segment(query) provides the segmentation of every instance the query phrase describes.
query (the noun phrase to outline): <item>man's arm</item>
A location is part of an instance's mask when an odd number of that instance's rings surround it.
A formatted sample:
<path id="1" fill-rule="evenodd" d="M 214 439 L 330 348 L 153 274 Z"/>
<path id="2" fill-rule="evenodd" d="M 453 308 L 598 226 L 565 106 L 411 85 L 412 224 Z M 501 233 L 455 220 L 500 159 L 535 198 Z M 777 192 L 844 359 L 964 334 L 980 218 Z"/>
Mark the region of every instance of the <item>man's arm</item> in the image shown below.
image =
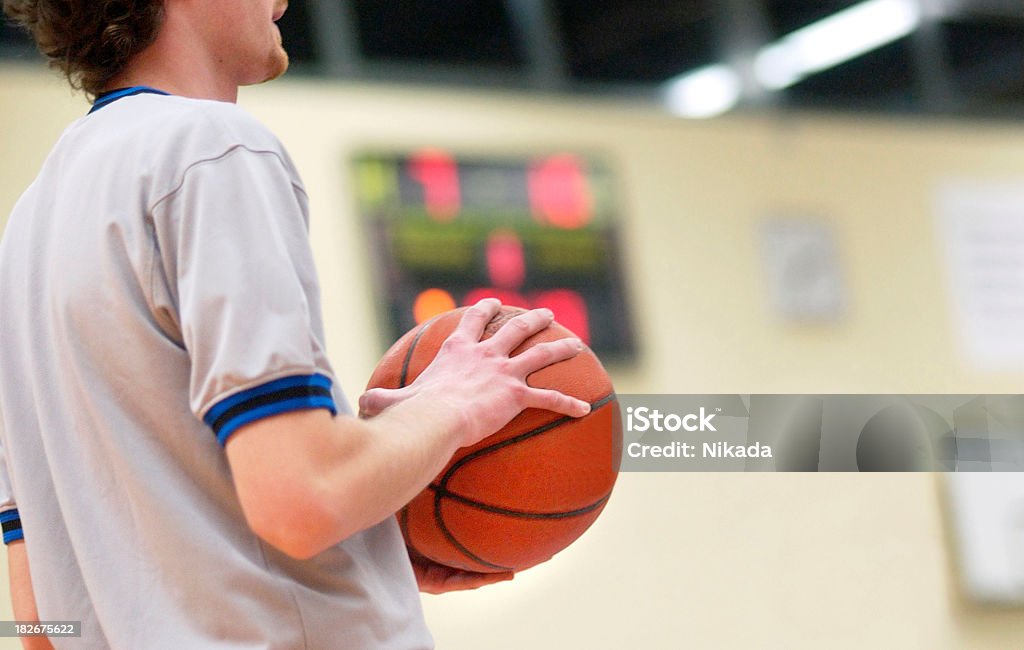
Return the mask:
<path id="1" fill-rule="evenodd" d="M 364 420 L 348 416 L 333 417 L 324 409 L 291 412 L 260 420 L 239 429 L 227 442 L 226 451 L 243 509 L 254 532 L 276 548 L 296 558 L 309 558 L 359 531 L 380 522 L 404 506 L 436 476 L 459 447 L 472 445 L 500 428 L 525 408 L 540 408 L 579 418 L 590 410 L 587 403 L 555 391 L 530 388 L 525 377 L 541 368 L 576 355 L 583 347 L 576 338 L 540 344 L 513 358 L 508 355 L 527 338 L 548 326 L 553 318 L 548 310 L 535 310 L 514 318 L 488 340 L 480 341 L 484 328 L 501 307 L 497 301 L 485 300 L 466 311 L 462 321 L 427 368 L 410 386 L 395 390 L 374 389 L 360 399 L 361 412 L 375 417 Z"/>
<path id="2" fill-rule="evenodd" d="M 13 613 L 16 621 L 32 623 L 39 620 L 29 568 L 27 554 L 24 540 L 16 540 L 7 545 L 9 579 Z M 52 650 L 53 646 L 47 637 L 21 637 L 22 647 L 28 650 Z"/>

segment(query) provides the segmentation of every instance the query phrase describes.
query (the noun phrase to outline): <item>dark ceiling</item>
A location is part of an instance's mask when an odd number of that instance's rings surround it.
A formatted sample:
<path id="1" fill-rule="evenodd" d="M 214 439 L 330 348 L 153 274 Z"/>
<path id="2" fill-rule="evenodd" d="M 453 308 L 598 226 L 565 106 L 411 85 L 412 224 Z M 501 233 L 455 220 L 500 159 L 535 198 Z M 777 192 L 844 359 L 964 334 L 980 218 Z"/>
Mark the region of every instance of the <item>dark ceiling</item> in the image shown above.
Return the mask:
<path id="1" fill-rule="evenodd" d="M 280 25 L 297 74 L 399 82 L 502 86 L 564 92 L 626 93 L 656 97 L 662 83 L 684 72 L 752 52 L 791 32 L 860 2 L 847 0 L 394 0 L 293 0 Z M 940 10 L 910 35 L 774 93 L 747 100 L 796 107 L 1024 118 L 1024 0 L 917 0 Z M 0 57 L 27 59 L 35 57 L 24 36 L 6 24 L 0 31 Z"/>

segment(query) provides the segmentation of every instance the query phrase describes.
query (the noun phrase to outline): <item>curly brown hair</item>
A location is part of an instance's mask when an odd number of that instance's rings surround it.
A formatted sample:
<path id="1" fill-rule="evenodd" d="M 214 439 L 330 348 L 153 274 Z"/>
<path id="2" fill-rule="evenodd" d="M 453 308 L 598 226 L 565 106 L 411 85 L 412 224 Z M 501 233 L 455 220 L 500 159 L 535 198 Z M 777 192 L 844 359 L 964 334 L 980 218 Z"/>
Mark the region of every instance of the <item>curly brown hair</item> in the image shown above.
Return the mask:
<path id="1" fill-rule="evenodd" d="M 99 94 L 110 80 L 124 69 L 131 58 L 151 44 L 155 39 L 163 17 L 163 0 L 3 0 L 3 12 L 16 24 L 31 32 L 40 51 L 48 60 L 51 68 L 59 69 L 67 78 L 73 88 L 82 90 L 92 98 Z"/>

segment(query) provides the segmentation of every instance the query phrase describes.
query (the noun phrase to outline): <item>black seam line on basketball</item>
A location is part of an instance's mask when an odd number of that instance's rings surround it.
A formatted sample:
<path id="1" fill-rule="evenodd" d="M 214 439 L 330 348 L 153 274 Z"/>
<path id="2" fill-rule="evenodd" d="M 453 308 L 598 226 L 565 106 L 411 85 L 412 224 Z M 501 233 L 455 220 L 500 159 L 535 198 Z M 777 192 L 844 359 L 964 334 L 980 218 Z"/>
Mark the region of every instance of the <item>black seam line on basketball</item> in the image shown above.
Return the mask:
<path id="1" fill-rule="evenodd" d="M 443 315 L 443 314 L 434 317 L 425 323 L 416 335 L 410 345 L 403 360 L 400 376 L 400 381 L 399 388 L 405 387 L 408 379 L 408 371 L 414 351 L 420 339 L 433 323 Z"/>
<path id="2" fill-rule="evenodd" d="M 564 416 L 526 432 L 478 450 L 461 458 L 446 471 L 439 483 L 440 488 L 446 491 L 448 483 L 456 471 L 468 462 L 480 457 L 497 451 L 505 447 L 515 444 L 544 433 L 574 419 L 569 416 Z M 592 413 L 616 399 L 616 394 L 614 392 L 592 403 L 590 412 Z"/>
<path id="3" fill-rule="evenodd" d="M 416 547 L 412 540 L 408 525 L 408 510 L 409 506 L 408 505 L 399 512 L 399 526 L 407 547 L 414 552 L 424 557 L 428 557 Z"/>
<path id="4" fill-rule="evenodd" d="M 399 512 L 398 520 L 401 532 L 405 541 L 406 547 L 413 552 L 430 561 L 437 562 L 426 553 L 416 546 L 411 537 L 408 521 L 409 517 L 409 507 L 408 505 Z"/>
<path id="5" fill-rule="evenodd" d="M 500 571 L 512 571 L 513 568 L 500 565 L 487 561 L 473 553 L 457 539 L 444 522 L 441 512 L 442 491 L 447 492 L 446 486 L 451 476 L 457 469 L 470 460 L 548 431 L 571 419 L 566 416 L 508 440 L 490 446 L 473 453 L 461 459 L 447 471 L 441 481 L 440 490 L 431 485 L 435 489 L 434 502 L 434 508 L 435 524 L 450 544 L 458 551 L 472 560 Z M 591 413 L 615 400 L 616 396 L 613 392 L 591 404 Z M 608 499 L 609 494 L 603 498 Z"/>
<path id="6" fill-rule="evenodd" d="M 525 519 L 561 519 L 574 517 L 589 513 L 596 509 L 609 499 L 611 492 L 590 504 L 574 510 L 568 511 L 546 512 L 533 512 L 510 509 L 492 505 L 477 501 L 434 485 L 427 486 L 442 497 L 446 497 L 473 508 L 496 514 Z"/>
<path id="7" fill-rule="evenodd" d="M 467 557 L 476 562 L 500 571 L 512 571 L 513 568 L 493 563 L 483 559 L 475 554 L 466 547 L 457 539 L 444 522 L 441 512 L 441 499 L 439 495 L 435 493 L 434 506 L 434 510 L 435 522 L 441 532 L 451 545 L 458 551 Z"/>
<path id="8" fill-rule="evenodd" d="M 214 421 L 211 427 L 215 432 L 219 432 L 222 427 L 233 418 L 241 414 L 262 406 L 301 397 L 332 397 L 330 390 L 319 386 L 299 386 L 280 390 L 251 398 L 229 409 Z"/>

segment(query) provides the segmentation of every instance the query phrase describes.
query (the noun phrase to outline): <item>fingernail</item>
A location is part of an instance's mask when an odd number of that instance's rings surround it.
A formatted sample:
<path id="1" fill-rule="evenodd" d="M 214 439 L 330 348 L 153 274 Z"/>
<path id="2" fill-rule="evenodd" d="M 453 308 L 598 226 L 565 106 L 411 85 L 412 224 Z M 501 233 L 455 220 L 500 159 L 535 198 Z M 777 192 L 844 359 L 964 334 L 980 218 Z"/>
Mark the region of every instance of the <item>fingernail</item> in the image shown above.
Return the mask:
<path id="1" fill-rule="evenodd" d="M 585 347 L 582 341 L 582 340 L 577 339 L 576 342 L 576 348 L 579 352 L 580 351 L 584 350 Z"/>
<path id="2" fill-rule="evenodd" d="M 553 311 L 547 308 L 544 308 L 543 311 L 546 317 L 551 318 L 553 319 L 554 317 Z"/>

